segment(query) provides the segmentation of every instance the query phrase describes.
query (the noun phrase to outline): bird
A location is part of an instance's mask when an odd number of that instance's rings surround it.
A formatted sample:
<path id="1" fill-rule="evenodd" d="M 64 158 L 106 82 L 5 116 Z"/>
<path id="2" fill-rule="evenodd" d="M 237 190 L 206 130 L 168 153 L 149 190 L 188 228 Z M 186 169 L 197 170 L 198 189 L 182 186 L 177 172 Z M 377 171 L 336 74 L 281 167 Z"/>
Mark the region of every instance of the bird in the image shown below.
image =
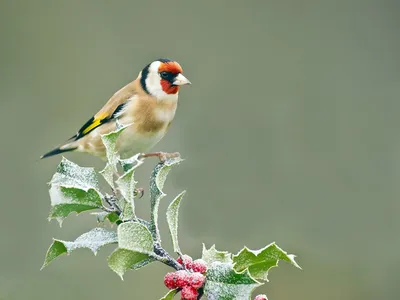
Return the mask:
<path id="1" fill-rule="evenodd" d="M 106 161 L 106 150 L 100 136 L 114 131 L 122 125 L 126 127 L 119 136 L 116 142 L 116 150 L 123 159 L 139 153 L 145 153 L 155 146 L 165 135 L 173 120 L 176 112 L 180 87 L 192 84 L 183 74 L 182 66 L 177 62 L 169 59 L 158 59 L 145 66 L 136 79 L 127 84 L 115 93 L 98 112 L 94 115 L 69 139 L 64 143 L 41 156 L 42 159 L 63 153 L 72 151 L 92 154 Z"/>

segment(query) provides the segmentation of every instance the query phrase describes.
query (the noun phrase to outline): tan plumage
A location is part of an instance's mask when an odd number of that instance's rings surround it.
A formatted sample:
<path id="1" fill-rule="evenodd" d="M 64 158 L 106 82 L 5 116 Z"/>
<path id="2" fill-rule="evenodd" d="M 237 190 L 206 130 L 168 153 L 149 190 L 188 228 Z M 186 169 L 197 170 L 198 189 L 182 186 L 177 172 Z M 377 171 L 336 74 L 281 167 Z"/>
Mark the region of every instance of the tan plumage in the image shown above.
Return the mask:
<path id="1" fill-rule="evenodd" d="M 101 109 L 70 139 L 64 144 L 43 155 L 42 158 L 69 151 L 87 152 L 105 159 L 105 149 L 100 136 L 116 129 L 117 120 L 124 125 L 130 125 L 121 134 L 117 142 L 117 149 L 123 157 L 129 156 L 141 152 L 145 152 L 152 148 L 166 133 L 174 117 L 177 106 L 179 86 L 191 83 L 182 75 L 182 70 L 179 63 L 165 59 L 161 59 L 153 62 L 142 70 L 136 80 L 132 81 L 115 93 Z"/>

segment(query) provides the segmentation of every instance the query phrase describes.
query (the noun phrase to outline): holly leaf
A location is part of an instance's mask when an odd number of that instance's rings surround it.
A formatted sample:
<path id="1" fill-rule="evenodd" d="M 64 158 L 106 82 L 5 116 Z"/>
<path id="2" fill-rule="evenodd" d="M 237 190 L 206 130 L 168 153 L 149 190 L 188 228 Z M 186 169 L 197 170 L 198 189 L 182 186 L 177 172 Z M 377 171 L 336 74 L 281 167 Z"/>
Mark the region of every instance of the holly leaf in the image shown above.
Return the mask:
<path id="1" fill-rule="evenodd" d="M 168 224 L 173 244 L 174 252 L 178 253 L 182 253 L 181 252 L 178 241 L 178 218 L 180 203 L 183 198 L 184 194 L 185 196 L 186 191 L 183 191 L 172 201 L 168 207 L 166 214 Z"/>
<path id="2" fill-rule="evenodd" d="M 150 181 L 150 187 L 151 209 L 151 224 L 150 229 L 153 234 L 154 238 L 159 242 L 161 242 L 158 226 L 158 212 L 159 204 L 161 200 L 165 195 L 162 190 L 166 179 L 169 172 L 173 166 L 178 164 L 183 160 L 179 157 L 175 157 L 167 160 L 164 162 L 160 162 L 153 170 Z"/>
<path id="3" fill-rule="evenodd" d="M 139 159 L 140 155 L 140 153 L 137 154 L 127 159 L 119 159 L 119 163 L 120 163 L 122 167 L 125 172 L 142 164 L 143 164 L 144 160 L 143 159 Z"/>
<path id="4" fill-rule="evenodd" d="M 226 263 L 229 264 L 233 262 L 231 258 L 232 254 L 226 251 L 220 251 L 216 250 L 215 245 L 211 245 L 210 249 L 206 249 L 205 245 L 203 243 L 202 258 L 206 263 L 206 264 L 209 268 L 214 262 Z"/>
<path id="5" fill-rule="evenodd" d="M 81 167 L 76 164 L 71 162 L 64 157 L 58 166 L 58 167 L 50 182 L 50 187 L 51 209 L 49 219 L 56 218 L 62 225 L 62 220 L 72 212 L 80 213 L 87 210 L 96 209 L 102 206 L 102 196 L 99 190 L 97 175 L 93 168 L 87 168 Z"/>
<path id="6" fill-rule="evenodd" d="M 247 270 L 240 273 L 235 271 L 232 264 L 216 262 L 214 262 L 208 270 L 206 276 L 207 280 L 205 286 L 205 293 L 208 300 L 238 300 L 251 299 L 251 295 L 254 289 L 263 284 L 254 279 Z"/>
<path id="7" fill-rule="evenodd" d="M 88 248 L 96 255 L 99 249 L 105 245 L 117 243 L 118 240 L 116 232 L 106 230 L 102 228 L 95 228 L 90 231 L 79 236 L 75 241 L 65 241 L 57 239 L 53 239 L 53 242 L 50 246 L 46 254 L 44 263 L 42 269 L 52 262 L 56 258 L 61 255 L 65 253 L 69 254 L 74 250 L 81 248 Z"/>
<path id="8" fill-rule="evenodd" d="M 53 185 L 50 189 L 51 207 L 49 218 L 50 220 L 54 218 L 58 220 L 61 226 L 62 222 L 70 213 L 75 212 L 79 214 L 84 211 L 101 208 L 102 204 L 101 196 L 97 190 L 91 188 L 86 191 L 82 189 L 70 187 L 66 187 L 57 185 Z"/>
<path id="9" fill-rule="evenodd" d="M 106 221 L 107 220 L 109 220 L 110 223 L 114 223 L 119 220 L 119 217 L 117 213 L 115 212 L 109 212 L 103 211 L 101 212 L 95 212 L 91 213 L 91 214 L 96 216 L 99 223 L 102 223 Z"/>
<path id="10" fill-rule="evenodd" d="M 165 296 L 160 299 L 161 300 L 173 300 L 174 296 L 176 295 L 178 291 L 176 290 L 170 290 Z"/>
<path id="11" fill-rule="evenodd" d="M 90 168 L 82 167 L 70 161 L 63 157 L 62 160 L 58 166 L 56 172 L 53 176 L 49 184 L 52 186 L 59 186 L 77 188 L 82 190 L 87 191 L 91 189 L 99 190 L 98 178 L 94 168 Z"/>
<path id="12" fill-rule="evenodd" d="M 116 172 L 116 167 L 114 167 L 111 163 L 107 162 L 105 167 L 104 168 L 104 169 L 99 172 L 104 178 L 108 184 L 113 188 L 111 189 L 115 189 L 114 179 L 114 175 Z"/>
<path id="13" fill-rule="evenodd" d="M 154 259 L 148 255 L 143 253 L 133 251 L 125 249 L 118 248 L 109 256 L 108 260 L 108 264 L 111 269 L 119 275 L 123 281 L 123 276 L 127 270 L 132 269 L 138 269 L 154 261 Z"/>
<path id="14" fill-rule="evenodd" d="M 134 172 L 136 168 L 140 166 L 143 162 L 142 160 L 138 160 L 139 154 L 138 154 L 133 157 L 132 157 L 131 161 L 136 161 L 136 163 L 130 165 L 133 166 L 120 177 L 118 178 L 116 182 L 119 189 L 126 202 L 130 204 L 131 208 L 131 212 L 129 216 L 127 215 L 126 214 L 125 218 L 132 219 L 136 218 L 135 211 L 135 205 L 134 201 L 135 197 L 135 190 L 137 182 L 135 181 L 134 176 Z"/>
<path id="15" fill-rule="evenodd" d="M 117 122 L 117 129 L 107 134 L 102 135 L 101 138 L 106 150 L 106 155 L 108 162 L 105 169 L 103 170 L 105 175 L 106 180 L 108 181 L 106 177 L 110 178 L 109 177 L 109 173 L 110 171 L 117 172 L 117 164 L 119 160 L 119 155 L 116 148 L 117 140 L 119 136 L 127 127 L 131 125 L 132 124 L 124 125 L 123 125 Z"/>
<path id="16" fill-rule="evenodd" d="M 284 260 L 291 263 L 296 267 L 301 269 L 301 267 L 296 263 L 294 254 L 288 254 L 280 248 L 274 243 L 272 243 L 259 250 L 251 250 L 245 247 L 237 254 L 233 256 L 234 269 L 239 272 L 247 269 L 254 278 L 261 280 L 268 281 L 267 276 L 270 268 L 278 266 L 278 260 Z"/>
<path id="17" fill-rule="evenodd" d="M 145 225 L 135 222 L 126 222 L 118 225 L 118 244 L 119 248 L 112 253 L 108 259 L 109 267 L 123 279 L 124 273 L 129 269 L 137 269 L 153 261 L 154 261 L 153 242 L 152 235 Z"/>
<path id="18" fill-rule="evenodd" d="M 153 255 L 153 241 L 152 236 L 150 232 L 145 225 L 141 224 L 137 222 L 126 222 L 118 225 L 118 244 L 119 248 L 150 255 Z"/>

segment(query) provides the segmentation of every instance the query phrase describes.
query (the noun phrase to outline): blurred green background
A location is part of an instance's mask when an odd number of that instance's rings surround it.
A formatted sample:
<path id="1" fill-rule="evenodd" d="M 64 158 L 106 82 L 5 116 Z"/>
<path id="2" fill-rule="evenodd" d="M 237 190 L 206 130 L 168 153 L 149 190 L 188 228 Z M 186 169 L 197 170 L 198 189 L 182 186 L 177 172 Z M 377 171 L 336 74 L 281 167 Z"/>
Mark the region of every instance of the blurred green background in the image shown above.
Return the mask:
<path id="1" fill-rule="evenodd" d="M 179 61 L 193 85 L 182 89 L 176 118 L 168 134 L 155 150 L 180 151 L 186 161 L 169 175 L 166 190 L 170 199 L 183 189 L 189 190 L 180 217 L 181 248 L 194 257 L 200 256 L 202 242 L 236 253 L 244 244 L 254 249 L 275 241 L 286 250 L 297 255 L 303 272 L 283 263 L 269 275 L 271 281 L 257 291 L 267 293 L 270 299 L 347 300 L 397 299 L 400 292 L 399 278 L 400 258 L 400 134 L 400 66 L 399 55 L 400 3 L 394 0 L 282 1 L 36 1 L 0 0 L 0 106 L 1 137 L 0 300 L 31 299 L 157 299 L 166 292 L 161 278 L 169 268 L 156 263 L 136 272 L 128 272 L 123 283 L 107 266 L 106 259 L 113 247 L 103 249 L 96 258 L 85 249 L 61 258 L 42 271 L 38 271 L 52 237 L 69 240 L 96 225 L 88 214 L 68 218 L 61 229 L 56 222 L 46 222 L 50 204 L 47 185 L 61 157 L 40 161 L 38 156 L 69 137 L 100 108 L 115 91 L 134 78 L 143 67 L 155 58 L 166 57 Z M 68 154 L 68 158 L 82 165 L 102 168 L 102 161 L 83 154 Z M 141 185 L 145 187 L 155 160 L 149 160 L 138 173 Z M 148 216 L 148 203 L 144 200 L 138 204 L 139 215 Z M 170 241 L 162 218 L 164 241 L 170 250 Z M 160 208 L 165 210 L 168 200 Z"/>

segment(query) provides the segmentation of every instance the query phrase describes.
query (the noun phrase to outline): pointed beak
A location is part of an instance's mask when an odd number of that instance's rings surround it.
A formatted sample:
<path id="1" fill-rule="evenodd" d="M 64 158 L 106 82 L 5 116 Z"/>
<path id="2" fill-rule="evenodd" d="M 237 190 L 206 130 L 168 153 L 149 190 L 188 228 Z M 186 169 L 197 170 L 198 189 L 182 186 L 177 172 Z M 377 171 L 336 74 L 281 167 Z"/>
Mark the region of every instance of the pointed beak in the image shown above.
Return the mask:
<path id="1" fill-rule="evenodd" d="M 189 85 L 192 83 L 189 80 L 180 73 L 175 77 L 174 83 L 173 81 L 173 85 L 181 86 L 184 85 Z"/>

